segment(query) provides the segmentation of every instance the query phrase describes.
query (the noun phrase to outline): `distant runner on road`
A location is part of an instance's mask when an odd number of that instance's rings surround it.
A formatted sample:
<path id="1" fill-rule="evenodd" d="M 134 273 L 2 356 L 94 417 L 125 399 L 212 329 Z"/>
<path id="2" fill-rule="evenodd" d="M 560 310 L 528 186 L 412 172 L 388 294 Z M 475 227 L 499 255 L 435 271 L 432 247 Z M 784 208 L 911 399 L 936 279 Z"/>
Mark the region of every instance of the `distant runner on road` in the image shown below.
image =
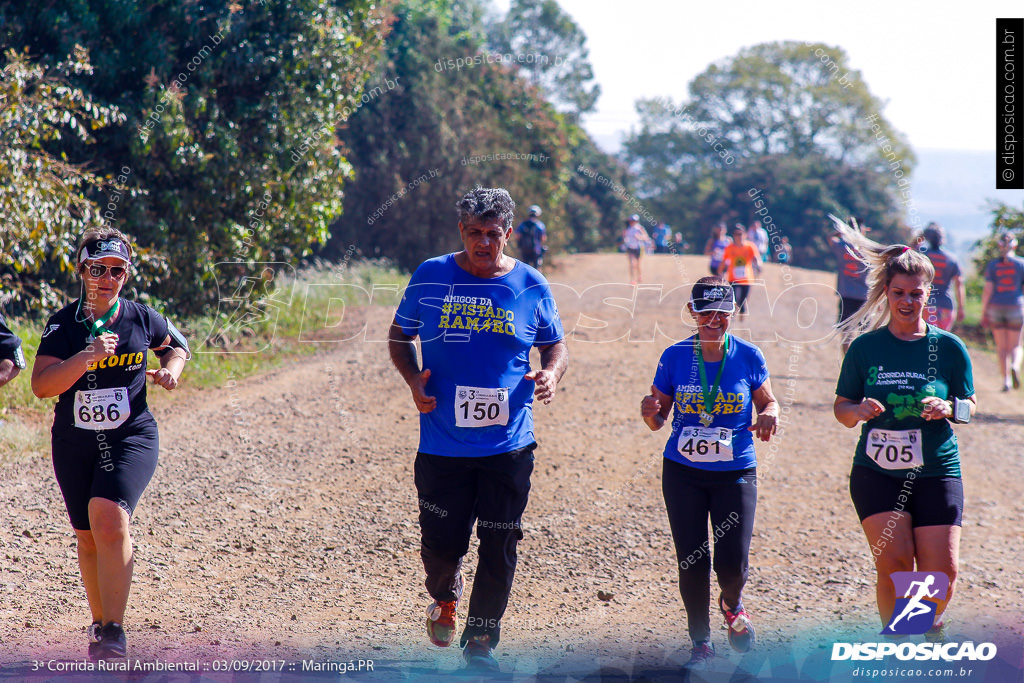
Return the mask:
<path id="1" fill-rule="evenodd" d="M 530 205 L 528 218 L 517 226 L 516 230 L 522 262 L 539 269 L 543 263 L 543 256 L 547 249 L 546 245 L 547 237 L 545 224 L 539 220 L 542 210 L 538 205 Z"/>
<path id="2" fill-rule="evenodd" d="M 951 330 L 954 323 L 964 321 L 966 294 L 960 265 L 955 255 L 942 247 L 944 240 L 944 232 L 941 226 L 932 222 L 923 231 L 926 247 L 924 252 L 936 269 L 927 311 L 927 322 L 947 331 Z M 956 302 L 950 294 L 951 289 L 955 295 Z"/>
<path id="3" fill-rule="evenodd" d="M 720 275 L 724 274 L 734 291 L 735 300 L 740 320 L 744 319 L 747 312 L 747 299 L 749 295 L 750 287 L 755 277 L 761 273 L 760 253 L 754 244 L 746 240 L 746 231 L 742 225 L 738 224 L 733 229 L 733 242 L 724 249 L 723 260 L 718 269 Z"/>
<path id="4" fill-rule="evenodd" d="M 427 634 L 432 644 L 445 648 L 453 642 L 457 628 L 456 610 L 463 593 L 462 559 L 468 550 L 474 523 L 479 541 L 479 559 L 466 622 L 460 641 L 468 668 L 497 671 L 498 665 L 491 652 L 498 644 L 517 563 L 517 544 L 523 537 L 521 521 L 528 500 L 534 456 L 533 400 L 550 403 L 567 368 L 568 353 L 558 312 L 547 281 L 537 270 L 503 253 L 511 234 L 515 203 L 502 188 L 478 188 L 464 195 L 457 205 L 463 251 L 429 259 L 417 268 L 399 305 L 389 333 L 389 350 L 393 363 L 410 388 L 420 419 L 420 439 L 414 469 L 420 508 L 421 556 L 426 574 L 426 588 L 434 602 L 427 609 Z M 530 350 L 539 349 L 541 369 L 530 369 Z M 422 365 L 417 361 L 414 342 L 419 337 L 422 351 Z"/>
<path id="5" fill-rule="evenodd" d="M 187 341 L 165 317 L 150 307 L 119 297 L 130 275 L 132 248 L 127 237 L 115 228 L 89 229 L 80 239 L 76 261 L 83 289 L 80 297 L 51 316 L 43 330 L 32 374 L 32 390 L 38 398 L 60 397 L 55 405 L 51 444 L 54 470 L 77 541 L 78 562 L 93 620 L 88 629 L 90 659 L 115 659 L 127 656 L 127 639 L 122 625 L 133 575 L 133 548 L 129 530 L 130 519 L 157 466 L 159 445 L 157 424 L 147 405 L 146 378 L 167 390 L 175 389 L 188 356 Z M 161 369 L 146 371 L 146 354 L 151 348 L 160 359 Z"/>
<path id="6" fill-rule="evenodd" d="M 715 276 L 719 275 L 719 270 L 723 260 L 726 247 L 732 244 L 732 240 L 726 235 L 727 230 L 724 223 L 720 223 L 712 230 L 712 234 L 705 246 L 704 254 L 710 257 L 709 266 L 710 274 Z"/>
<path id="7" fill-rule="evenodd" d="M 839 234 L 833 234 L 828 237 L 829 247 L 837 259 L 837 292 L 840 298 L 837 324 L 841 326 L 862 307 L 867 297 L 867 268 L 850 249 L 856 249 Z M 854 331 L 843 331 L 842 348 L 844 355 L 848 350 L 851 342 L 856 335 Z M 852 228 L 860 233 L 856 220 L 851 218 Z"/>
<path id="8" fill-rule="evenodd" d="M 642 269 L 644 253 L 653 243 L 647 232 L 639 222 L 639 215 L 633 214 L 628 218 L 622 237 L 622 243 L 627 255 L 631 285 L 641 284 L 643 280 L 643 274 Z"/>
<path id="9" fill-rule="evenodd" d="M 1002 380 L 1002 391 L 1020 388 L 1021 382 L 1020 376 L 1022 361 L 1024 357 L 1024 260 L 1016 255 L 1017 240 L 1011 233 L 1003 233 L 998 240 L 999 257 L 989 262 L 984 273 L 985 281 L 982 297 L 982 326 L 990 328 L 997 348 L 997 357 Z"/>

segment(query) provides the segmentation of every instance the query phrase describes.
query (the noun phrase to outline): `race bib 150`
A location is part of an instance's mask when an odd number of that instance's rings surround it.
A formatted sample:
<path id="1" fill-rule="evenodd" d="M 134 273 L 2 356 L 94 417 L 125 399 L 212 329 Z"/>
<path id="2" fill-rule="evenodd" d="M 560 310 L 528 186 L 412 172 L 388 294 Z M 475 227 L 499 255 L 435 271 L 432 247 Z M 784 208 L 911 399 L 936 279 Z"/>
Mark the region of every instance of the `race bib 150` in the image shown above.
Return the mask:
<path id="1" fill-rule="evenodd" d="M 456 427 L 478 428 L 495 425 L 507 425 L 509 420 L 509 388 L 488 388 L 456 386 L 455 413 Z"/>

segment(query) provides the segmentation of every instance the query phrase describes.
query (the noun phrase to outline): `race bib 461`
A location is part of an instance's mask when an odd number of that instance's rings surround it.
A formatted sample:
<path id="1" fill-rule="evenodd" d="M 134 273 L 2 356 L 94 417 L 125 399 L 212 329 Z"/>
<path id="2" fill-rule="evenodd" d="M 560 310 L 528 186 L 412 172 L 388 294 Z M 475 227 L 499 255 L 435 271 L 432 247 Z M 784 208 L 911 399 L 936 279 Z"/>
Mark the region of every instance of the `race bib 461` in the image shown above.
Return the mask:
<path id="1" fill-rule="evenodd" d="M 732 440 L 732 429 L 725 427 L 682 427 L 677 444 L 677 448 L 680 454 L 692 461 L 699 462 L 709 462 L 728 461 L 733 459 Z"/>

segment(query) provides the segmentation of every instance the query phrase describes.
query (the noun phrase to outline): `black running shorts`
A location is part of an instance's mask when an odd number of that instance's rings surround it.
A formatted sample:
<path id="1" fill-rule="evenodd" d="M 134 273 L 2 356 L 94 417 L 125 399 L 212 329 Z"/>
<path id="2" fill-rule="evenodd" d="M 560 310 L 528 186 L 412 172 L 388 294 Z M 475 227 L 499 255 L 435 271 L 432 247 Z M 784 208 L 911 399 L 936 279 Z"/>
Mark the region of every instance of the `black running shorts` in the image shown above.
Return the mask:
<path id="1" fill-rule="evenodd" d="M 119 430 L 92 433 L 76 429 L 75 441 L 69 441 L 66 433 L 52 436 L 52 450 L 54 471 L 65 502 L 72 527 L 78 530 L 90 530 L 88 505 L 91 498 L 98 497 L 116 502 L 131 516 L 144 490 L 153 476 L 157 465 L 159 442 L 156 421 L 151 419 L 138 421 L 127 434 L 118 434 Z"/>
<path id="2" fill-rule="evenodd" d="M 958 477 L 892 477 L 865 466 L 856 465 L 852 468 L 850 479 L 850 494 L 861 521 L 875 514 L 898 510 L 910 514 L 913 527 L 944 525 L 961 526 L 963 507 L 963 490 L 962 479 Z"/>
<path id="3" fill-rule="evenodd" d="M 740 313 L 747 314 L 747 300 L 750 289 L 750 284 L 732 283 L 732 289 L 733 287 L 736 310 Z"/>

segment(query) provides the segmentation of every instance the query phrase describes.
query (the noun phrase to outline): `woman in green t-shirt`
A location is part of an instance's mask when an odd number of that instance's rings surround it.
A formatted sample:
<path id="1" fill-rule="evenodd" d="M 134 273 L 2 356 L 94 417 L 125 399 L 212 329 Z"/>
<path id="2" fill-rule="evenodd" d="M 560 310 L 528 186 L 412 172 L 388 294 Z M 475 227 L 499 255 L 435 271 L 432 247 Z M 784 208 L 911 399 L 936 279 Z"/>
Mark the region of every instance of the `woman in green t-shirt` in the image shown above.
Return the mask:
<path id="1" fill-rule="evenodd" d="M 935 271 L 927 256 L 905 245 L 881 246 L 864 240 L 856 248 L 870 269 L 868 298 L 861 310 L 841 327 L 845 330 L 869 330 L 855 339 L 844 359 L 837 386 L 834 413 L 837 421 L 850 428 L 863 423 L 850 477 L 850 493 L 874 557 L 877 574 L 876 594 L 879 614 L 887 635 L 919 633 L 930 625 L 925 637 L 936 642 L 944 639 L 942 616 L 953 594 L 957 575 L 963 496 L 957 441 L 949 422 L 968 422 L 976 407 L 970 358 L 960 338 L 926 322 L 923 317 Z M 919 631 L 908 622 L 920 615 L 934 615 Z M 920 587 L 907 604 L 896 610 L 897 598 L 910 597 L 914 579 Z M 928 572 L 928 577 L 890 576 L 896 572 Z M 923 599 L 930 601 L 935 611 L 920 609 Z"/>

